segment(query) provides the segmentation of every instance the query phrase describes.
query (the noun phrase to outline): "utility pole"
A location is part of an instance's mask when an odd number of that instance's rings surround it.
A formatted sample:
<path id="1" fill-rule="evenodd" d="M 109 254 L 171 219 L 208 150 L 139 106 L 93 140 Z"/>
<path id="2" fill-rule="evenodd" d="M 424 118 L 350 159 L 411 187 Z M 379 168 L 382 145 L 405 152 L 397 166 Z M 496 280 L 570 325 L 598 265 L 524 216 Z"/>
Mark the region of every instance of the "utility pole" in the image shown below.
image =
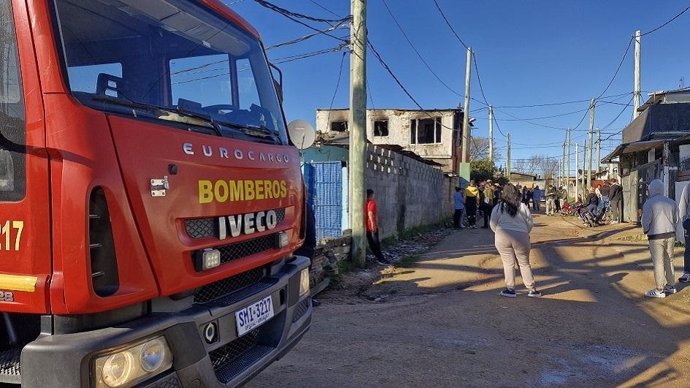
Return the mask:
<path id="1" fill-rule="evenodd" d="M 463 124 L 462 143 L 461 162 L 460 164 L 461 170 L 459 174 L 461 178 L 469 182 L 470 174 L 469 161 L 469 144 L 471 136 L 470 131 L 469 113 L 470 111 L 470 88 L 471 74 L 472 52 L 471 48 L 467 48 L 466 59 L 465 87 L 464 104 Z"/>
<path id="2" fill-rule="evenodd" d="M 569 127 L 567 130 L 567 139 L 566 141 L 567 145 L 567 149 L 566 170 L 566 190 L 570 191 L 569 190 L 569 180 L 570 170 L 571 164 L 570 166 L 571 156 L 571 130 Z"/>
<path id="3" fill-rule="evenodd" d="M 597 127 L 597 170 L 596 168 L 597 173 L 599 173 L 601 166 L 601 129 Z"/>
<path id="4" fill-rule="evenodd" d="M 511 177 L 511 150 L 510 133 L 508 132 L 506 137 L 507 141 L 507 145 L 506 160 L 507 158 L 506 165 L 506 176 L 509 181 L 510 181 Z"/>
<path id="5" fill-rule="evenodd" d="M 366 19 L 366 0 L 351 0 L 351 13 L 352 17 L 351 34 L 350 76 L 349 144 L 350 212 L 350 224 L 352 232 L 352 259 L 355 264 L 363 268 L 366 264 L 365 225 L 364 214 L 365 192 L 365 184 L 364 173 L 366 157 L 366 108 L 367 104 L 366 81 L 366 44 L 367 40 Z"/>
<path id="6" fill-rule="evenodd" d="M 494 124 L 493 109 L 491 105 L 490 104 L 488 109 L 489 125 L 489 161 L 493 163 L 494 155 Z"/>
<path id="7" fill-rule="evenodd" d="M 575 167 L 576 165 L 575 172 L 575 202 L 577 202 L 577 197 L 580 193 L 579 186 L 579 178 L 577 172 L 579 165 L 579 144 L 575 143 Z"/>
<path id="8" fill-rule="evenodd" d="M 583 154 L 582 177 L 582 181 L 583 191 L 587 190 L 586 177 L 586 168 L 587 162 L 586 164 L 587 156 L 587 148 L 588 144 L 586 139 L 584 143 Z"/>
<path id="9" fill-rule="evenodd" d="M 595 100 L 591 98 L 590 107 L 589 134 L 589 149 L 588 160 L 587 179 L 590 184 L 592 179 L 593 155 L 593 147 L 594 125 L 594 118 Z"/>
<path id="10" fill-rule="evenodd" d="M 560 163 L 560 172 L 561 178 L 559 181 L 559 186 L 563 186 L 563 179 L 565 175 L 565 160 L 566 146 L 566 142 L 564 142 L 562 148 L 562 158 L 559 163 Z"/>
<path id="11" fill-rule="evenodd" d="M 638 29 L 635 34 L 635 41 L 634 64 L 634 86 L 633 105 L 634 109 L 633 114 L 633 120 L 639 116 L 638 108 L 640 107 L 641 97 L 641 71 L 640 67 L 641 59 L 641 33 Z"/>

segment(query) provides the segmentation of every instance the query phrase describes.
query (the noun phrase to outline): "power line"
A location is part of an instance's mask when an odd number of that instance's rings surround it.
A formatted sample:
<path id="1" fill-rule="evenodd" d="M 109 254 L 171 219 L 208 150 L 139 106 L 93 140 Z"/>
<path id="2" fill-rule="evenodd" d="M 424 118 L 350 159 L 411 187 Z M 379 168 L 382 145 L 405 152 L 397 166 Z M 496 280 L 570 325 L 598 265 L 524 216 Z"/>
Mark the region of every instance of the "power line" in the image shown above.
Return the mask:
<path id="1" fill-rule="evenodd" d="M 403 91 L 413 102 L 420 110 L 425 110 L 419 103 L 411 94 L 398 78 L 393 72 L 375 48 L 370 40 L 367 41 L 368 45 L 371 49 L 374 56 L 379 62 L 381 65 L 389 74 Z"/>
<path id="2" fill-rule="evenodd" d="M 647 32 L 641 34 L 641 36 L 649 35 L 649 34 L 653 33 L 669 24 L 689 10 L 690 10 L 690 5 L 689 5 L 679 13 L 661 25 Z"/>
<path id="3" fill-rule="evenodd" d="M 400 31 L 405 38 L 408 43 L 417 55 L 422 62 L 435 78 L 444 86 L 450 91 L 460 97 L 464 96 L 452 88 L 439 77 L 437 73 L 433 70 L 429 64 L 420 53 L 408 36 L 404 30 L 391 10 L 386 0 L 381 0 L 389 14 Z"/>
<path id="4" fill-rule="evenodd" d="M 617 68 L 613 76 L 604 90 L 594 99 L 596 100 L 602 97 L 610 87 L 614 81 L 618 74 L 631 47 L 634 40 L 634 36 L 631 36 L 629 40 L 628 45 L 620 62 L 619 63 Z"/>
<path id="5" fill-rule="evenodd" d="M 350 17 L 339 19 L 338 20 L 332 19 L 324 19 L 314 18 L 304 15 L 292 12 L 282 8 L 274 5 L 264 0 L 254 0 L 254 1 L 268 9 L 280 14 L 296 23 L 304 26 L 309 29 L 330 37 L 344 42 L 348 42 L 348 41 L 339 37 L 333 35 L 327 32 L 324 32 L 298 19 L 301 18 L 306 18 L 310 20 L 321 21 L 328 23 L 335 22 L 335 23 L 339 22 L 343 20 L 350 20 Z"/>
<path id="6" fill-rule="evenodd" d="M 337 52 L 341 50 L 348 45 L 343 43 L 335 47 L 319 50 L 311 52 L 284 57 L 273 60 L 272 63 L 277 64 L 281 64 L 295 61 L 312 57 L 333 52 Z"/>
<path id="7" fill-rule="evenodd" d="M 438 3 L 437 0 L 433 0 L 434 3 L 437 9 L 446 23 L 448 27 L 449 27 L 453 34 L 465 49 L 470 49 L 460 37 L 450 23 L 448 19 Z"/>
<path id="8" fill-rule="evenodd" d="M 378 61 L 381 65 L 389 74 L 394 80 L 405 94 L 411 99 L 414 104 L 430 118 L 435 121 L 440 118 L 433 116 L 423 108 L 419 102 L 417 101 L 394 73 L 390 67 L 385 61 L 380 54 L 375 48 L 370 40 L 367 41 L 368 46 L 371 50 L 374 56 Z M 446 125 L 439 121 L 439 122 L 442 127 L 453 131 L 454 129 Z"/>
<path id="9" fill-rule="evenodd" d="M 310 2 L 314 4 L 320 8 L 337 17 L 342 17 L 319 3 L 313 0 L 310 0 Z"/>
<path id="10" fill-rule="evenodd" d="M 273 49 L 290 45 L 302 42 L 316 36 L 326 33 L 330 32 L 342 26 L 343 24 L 348 23 L 348 20 L 344 20 L 324 30 L 320 30 L 306 35 L 305 36 L 281 43 L 275 44 L 266 48 L 266 52 Z"/>
<path id="11" fill-rule="evenodd" d="M 551 106 L 556 106 L 572 104 L 588 102 L 591 100 L 589 99 L 584 99 L 580 100 L 575 100 L 559 102 L 522 105 L 512 105 L 494 106 L 494 108 L 505 109 L 514 109 L 529 108 Z M 628 92 L 620 94 L 605 96 L 599 98 L 609 98 L 622 96 L 632 94 L 632 92 Z"/>
<path id="12" fill-rule="evenodd" d="M 264 7 L 284 15 L 296 18 L 310 20 L 310 21 L 328 23 L 337 23 L 349 19 L 349 17 L 337 19 L 327 19 L 315 17 L 294 12 L 278 6 L 267 1 L 263 0 L 254 0 L 255 2 Z"/>
<path id="13" fill-rule="evenodd" d="M 326 125 L 328 126 L 330 122 L 330 116 L 334 102 L 335 99 L 338 91 L 340 82 L 341 80 L 344 61 L 347 52 L 343 52 L 341 59 L 337 80 L 334 92 L 331 100 L 327 117 Z"/>
<path id="14" fill-rule="evenodd" d="M 631 104 L 632 104 L 633 100 L 632 98 L 628 103 L 619 113 L 613 120 L 606 125 L 603 129 L 607 129 L 609 127 L 618 120 L 618 119 L 627 109 Z M 619 131 L 615 133 L 610 135 L 601 141 L 605 141 L 616 135 L 620 134 L 625 128 L 625 127 Z"/>

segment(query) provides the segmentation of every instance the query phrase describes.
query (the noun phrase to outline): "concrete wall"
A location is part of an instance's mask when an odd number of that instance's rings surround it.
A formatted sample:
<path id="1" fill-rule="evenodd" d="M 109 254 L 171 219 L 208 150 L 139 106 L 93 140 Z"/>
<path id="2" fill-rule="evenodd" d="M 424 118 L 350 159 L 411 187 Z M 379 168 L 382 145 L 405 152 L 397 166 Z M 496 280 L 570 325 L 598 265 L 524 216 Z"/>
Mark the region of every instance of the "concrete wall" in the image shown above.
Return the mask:
<path id="1" fill-rule="evenodd" d="M 448 197 L 451 180 L 445 177 L 442 171 L 419 161 L 373 145 L 367 145 L 367 161 L 365 171 L 365 186 L 374 190 L 379 212 L 380 234 L 381 239 L 392 236 L 414 227 L 432 224 L 439 222 L 450 215 L 449 205 L 452 200 L 452 194 Z"/>
<path id="2" fill-rule="evenodd" d="M 452 173 L 453 159 L 453 123 L 455 110 L 427 111 L 387 110 L 381 110 L 367 110 L 367 139 L 373 144 L 381 144 L 398 145 L 424 158 L 432 160 L 443 165 L 443 171 Z M 430 119 L 430 115 L 434 117 L 440 117 L 442 125 L 441 130 L 441 142 L 433 144 L 411 144 L 411 119 Z M 349 110 L 344 109 L 336 110 L 317 110 L 316 121 L 316 130 L 320 132 L 329 132 L 331 127 L 330 122 L 348 121 Z M 374 136 L 374 122 L 380 120 L 388 120 L 389 136 Z"/>

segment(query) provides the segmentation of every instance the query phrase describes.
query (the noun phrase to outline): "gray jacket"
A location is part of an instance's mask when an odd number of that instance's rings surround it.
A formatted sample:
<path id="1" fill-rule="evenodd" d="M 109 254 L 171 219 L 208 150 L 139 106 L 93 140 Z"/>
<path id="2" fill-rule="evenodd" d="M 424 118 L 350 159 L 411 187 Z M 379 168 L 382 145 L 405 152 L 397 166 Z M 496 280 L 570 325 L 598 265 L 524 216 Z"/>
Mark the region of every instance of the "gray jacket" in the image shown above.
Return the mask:
<path id="1" fill-rule="evenodd" d="M 660 238 L 674 237 L 676 233 L 676 227 L 679 221 L 678 206 L 675 201 L 663 195 L 663 181 L 656 179 L 648 185 L 649 196 L 643 205 L 642 216 L 642 227 L 644 232 L 651 240 L 655 237 Z"/>
<path id="2" fill-rule="evenodd" d="M 689 217 L 690 217 L 690 183 L 683 188 L 682 193 L 678 201 L 679 219 L 679 225 L 677 228 L 677 240 L 683 241 L 684 234 L 684 230 L 682 226 L 683 221 Z"/>

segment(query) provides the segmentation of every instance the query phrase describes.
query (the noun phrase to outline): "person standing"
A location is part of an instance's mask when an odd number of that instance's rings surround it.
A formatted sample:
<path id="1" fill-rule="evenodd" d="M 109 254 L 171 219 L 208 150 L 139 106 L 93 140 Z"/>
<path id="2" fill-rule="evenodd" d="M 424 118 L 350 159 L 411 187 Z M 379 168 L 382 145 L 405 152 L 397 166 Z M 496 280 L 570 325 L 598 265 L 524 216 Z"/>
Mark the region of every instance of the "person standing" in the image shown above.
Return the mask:
<path id="1" fill-rule="evenodd" d="M 664 188 L 662 180 L 655 179 L 648 185 L 649 195 L 643 206 L 641 223 L 644 233 L 648 236 L 649 248 L 653 263 L 656 287 L 647 292 L 644 296 L 655 298 L 662 298 L 670 294 L 676 293 L 673 262 L 674 256 L 674 247 L 676 232 L 679 216 L 678 206 L 675 201 L 663 195 Z"/>
<path id="2" fill-rule="evenodd" d="M 542 295 L 536 288 L 529 260 L 529 255 L 531 247 L 529 234 L 533 226 L 533 220 L 528 206 L 521 202 L 521 194 L 514 185 L 509 183 L 504 186 L 501 201 L 493 209 L 490 222 L 491 228 L 495 233 L 495 246 L 499 253 L 503 264 L 506 289 L 499 294 L 505 297 L 515 297 L 515 263 L 518 263 L 524 285 L 529 290 L 528 297 L 538 297 Z"/>
<path id="3" fill-rule="evenodd" d="M 455 209 L 453 217 L 454 226 L 456 229 L 460 229 L 464 227 L 463 222 L 464 205 L 463 196 L 461 189 L 461 187 L 456 187 L 454 195 L 454 209 Z"/>
<path id="4" fill-rule="evenodd" d="M 489 219 L 491 212 L 493 208 L 493 189 L 491 183 L 491 181 L 487 181 L 484 185 L 480 192 L 480 200 L 481 202 L 480 207 L 482 211 L 484 222 L 482 228 L 489 228 Z"/>
<path id="5" fill-rule="evenodd" d="M 532 210 L 536 211 L 540 211 L 540 203 L 542 194 L 540 189 L 538 185 L 534 187 L 533 198 L 533 203 Z"/>
<path id="6" fill-rule="evenodd" d="M 371 250 L 377 258 L 377 263 L 381 265 L 389 264 L 382 252 L 379 237 L 379 227 L 377 205 L 374 198 L 374 191 L 371 189 L 367 189 L 367 196 L 365 220 L 366 220 L 366 234 L 368 243 Z"/>
<path id="7" fill-rule="evenodd" d="M 566 187 L 562 186 L 560 186 L 557 195 L 559 199 L 559 207 L 558 211 L 560 212 L 568 201 L 568 191 Z"/>
<path id="8" fill-rule="evenodd" d="M 474 180 L 471 180 L 469 186 L 464 190 L 465 209 L 469 228 L 476 228 L 476 215 L 478 206 L 480 202 L 480 194 L 478 189 L 475 185 Z"/>
<path id="9" fill-rule="evenodd" d="M 610 198 L 610 202 L 612 211 L 612 224 L 618 223 L 622 221 L 622 202 L 623 192 L 621 186 L 618 184 L 617 179 L 613 178 L 611 180 Z"/>
<path id="10" fill-rule="evenodd" d="M 556 190 L 553 184 L 550 184 L 546 190 L 546 215 L 553 215 L 555 214 L 554 209 L 555 211 L 555 199 L 557 195 Z"/>
<path id="11" fill-rule="evenodd" d="M 690 282 L 690 231 L 684 228 L 686 220 L 690 219 L 690 182 L 683 189 L 682 193 L 678 202 L 679 212 L 679 221 L 681 224 L 680 230 L 685 244 L 684 257 L 683 274 L 679 279 L 679 281 L 685 283 Z"/>

